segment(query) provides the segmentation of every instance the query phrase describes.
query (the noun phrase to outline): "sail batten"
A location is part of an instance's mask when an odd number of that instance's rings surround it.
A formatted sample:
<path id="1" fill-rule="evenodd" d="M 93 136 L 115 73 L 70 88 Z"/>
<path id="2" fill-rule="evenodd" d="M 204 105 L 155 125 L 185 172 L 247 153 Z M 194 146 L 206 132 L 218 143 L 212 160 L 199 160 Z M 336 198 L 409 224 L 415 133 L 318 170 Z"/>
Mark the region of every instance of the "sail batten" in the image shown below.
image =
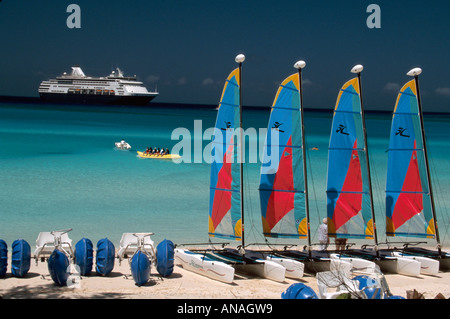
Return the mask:
<path id="1" fill-rule="evenodd" d="M 430 187 L 427 174 L 423 132 L 416 88 L 416 78 L 406 83 L 400 90 L 393 112 L 388 153 L 388 163 L 386 187 L 386 236 L 396 236 L 426 238 L 435 238 L 435 231 L 430 192 Z"/>
<path id="2" fill-rule="evenodd" d="M 276 106 L 278 107 L 271 107 L 274 109 L 283 109 L 287 110 L 298 111 L 296 108 L 288 107 Z"/>
<path id="3" fill-rule="evenodd" d="M 239 105 L 232 104 L 223 102 L 219 104 L 221 105 L 219 106 L 229 106 L 239 108 Z"/>
<path id="4" fill-rule="evenodd" d="M 346 194 L 369 194 L 369 192 L 365 192 L 351 191 L 340 191 L 334 190 L 330 190 L 328 191 L 327 192 L 327 193 L 331 193 Z"/>
<path id="5" fill-rule="evenodd" d="M 305 193 L 305 190 L 288 190 L 272 189 L 267 189 L 259 188 L 260 191 L 265 191 L 278 192 L 282 192 L 299 193 Z"/>
<path id="6" fill-rule="evenodd" d="M 347 114 L 345 113 L 350 114 L 361 114 L 361 112 L 359 111 L 343 111 L 336 110 L 333 112 L 338 113 L 340 113 Z"/>
<path id="7" fill-rule="evenodd" d="M 264 146 L 264 155 L 261 170 L 261 176 L 259 189 L 263 230 L 264 237 L 283 238 L 307 238 L 306 215 L 305 209 L 307 196 L 304 179 L 303 169 L 304 161 L 302 152 L 303 148 L 301 125 L 301 106 L 299 73 L 287 77 L 280 85 L 272 105 L 268 126 L 268 130 Z"/>
<path id="8" fill-rule="evenodd" d="M 229 189 L 214 187 L 210 187 L 211 190 L 219 190 L 224 191 L 235 192 L 239 192 L 239 190 Z"/>
<path id="9" fill-rule="evenodd" d="M 301 150 L 302 146 L 290 145 L 286 145 L 270 144 L 265 145 L 268 147 L 276 147 L 291 148 L 300 148 Z"/>
<path id="10" fill-rule="evenodd" d="M 341 89 L 341 92 L 343 92 L 359 96 L 359 92 L 358 94 L 357 92 L 345 89 L 346 90 Z M 342 112 L 347 112 L 345 111 L 339 111 Z"/>

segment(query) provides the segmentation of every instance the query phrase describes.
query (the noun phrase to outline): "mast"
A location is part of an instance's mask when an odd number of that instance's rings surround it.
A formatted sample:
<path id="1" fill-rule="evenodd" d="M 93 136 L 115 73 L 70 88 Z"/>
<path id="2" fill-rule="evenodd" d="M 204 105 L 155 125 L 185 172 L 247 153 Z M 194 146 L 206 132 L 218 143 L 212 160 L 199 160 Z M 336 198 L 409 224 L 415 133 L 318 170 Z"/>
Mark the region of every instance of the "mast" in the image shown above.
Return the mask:
<path id="1" fill-rule="evenodd" d="M 361 113 L 363 130 L 364 142 L 366 165 L 368 176 L 369 194 L 371 206 L 371 210 L 373 225 L 375 248 L 375 250 L 378 258 L 379 257 L 378 244 L 378 238 L 377 236 L 376 225 L 374 207 L 372 188 L 370 169 L 370 165 L 368 153 L 368 148 L 366 128 L 364 111 L 362 93 L 361 77 L 360 75 L 363 69 L 363 65 L 357 65 L 352 68 L 351 72 L 357 74 L 358 78 L 359 92 L 361 108 Z"/>
<path id="2" fill-rule="evenodd" d="M 244 195 L 243 162 L 243 131 L 242 108 L 242 80 L 241 82 L 242 76 L 241 77 L 242 64 L 246 58 L 242 53 L 236 56 L 235 60 L 239 65 L 239 104 L 240 132 L 239 131 L 240 144 L 239 148 L 240 154 L 240 186 L 241 208 L 241 241 L 242 245 L 241 250 L 245 255 L 245 251 L 244 249 L 245 245 L 244 226 Z"/>
<path id="3" fill-rule="evenodd" d="M 427 150 L 425 135 L 423 116 L 422 106 L 421 102 L 418 77 L 422 71 L 420 68 L 414 68 L 407 73 L 408 76 L 414 76 L 417 95 L 420 123 L 421 125 L 422 141 L 424 152 L 426 172 L 427 172 L 427 179 L 429 187 L 430 196 L 432 213 L 434 221 L 435 228 L 436 234 L 437 248 L 440 256 L 441 254 L 441 248 L 440 239 L 437 222 L 436 215 L 434 199 L 429 168 L 429 164 Z"/>
<path id="4" fill-rule="evenodd" d="M 307 233 L 308 247 L 309 257 L 311 257 L 312 251 L 311 253 L 312 244 L 311 246 L 310 225 L 309 209 L 308 188 L 307 174 L 306 157 L 306 150 L 305 137 L 304 120 L 303 101 L 302 78 L 302 70 L 306 65 L 306 61 L 300 60 L 294 64 L 294 68 L 298 69 L 299 75 L 300 106 L 301 118 L 301 123 L 302 145 L 303 169 L 304 180 L 305 194 L 305 210 L 307 221 Z"/>

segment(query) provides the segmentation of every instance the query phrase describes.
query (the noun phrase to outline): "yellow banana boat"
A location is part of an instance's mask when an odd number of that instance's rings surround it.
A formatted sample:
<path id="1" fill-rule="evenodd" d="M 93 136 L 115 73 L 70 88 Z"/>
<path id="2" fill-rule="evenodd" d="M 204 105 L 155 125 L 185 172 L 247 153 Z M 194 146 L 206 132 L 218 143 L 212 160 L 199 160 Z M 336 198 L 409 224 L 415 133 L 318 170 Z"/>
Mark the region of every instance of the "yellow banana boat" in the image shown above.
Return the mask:
<path id="1" fill-rule="evenodd" d="M 157 155 L 159 154 L 146 154 L 143 152 L 137 151 L 138 156 L 141 158 L 159 159 L 177 159 L 181 158 L 181 156 L 177 154 Z"/>

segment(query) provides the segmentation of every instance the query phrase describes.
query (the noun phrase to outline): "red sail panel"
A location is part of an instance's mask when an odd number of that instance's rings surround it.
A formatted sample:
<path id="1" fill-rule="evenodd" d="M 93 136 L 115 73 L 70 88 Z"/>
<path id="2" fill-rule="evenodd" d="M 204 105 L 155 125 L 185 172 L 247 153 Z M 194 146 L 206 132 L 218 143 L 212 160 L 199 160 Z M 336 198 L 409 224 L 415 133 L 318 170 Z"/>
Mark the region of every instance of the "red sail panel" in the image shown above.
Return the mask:
<path id="1" fill-rule="evenodd" d="M 335 212 L 333 216 L 333 221 L 337 230 L 349 220 L 360 212 L 362 208 L 362 195 L 363 185 L 361 173 L 361 166 L 358 151 L 353 149 L 346 176 L 341 193 L 336 203 Z M 355 141 L 353 148 L 357 148 L 357 141 Z"/>
<path id="2" fill-rule="evenodd" d="M 213 218 L 212 219 L 215 228 L 221 222 L 223 218 L 231 208 L 231 201 L 232 193 L 228 190 L 232 188 L 232 176 L 231 172 L 232 166 L 233 145 L 230 145 L 223 157 L 223 163 L 221 169 L 218 174 L 218 178 L 215 192 L 212 213 Z M 233 143 L 233 137 L 230 142 Z"/>
<path id="3" fill-rule="evenodd" d="M 419 167 L 417 157 L 417 152 L 413 151 L 407 172 L 405 178 L 401 194 L 399 195 L 392 219 L 393 223 L 398 228 L 414 216 L 421 213 L 423 210 L 423 203 L 422 188 Z M 416 143 L 414 143 L 414 147 L 416 147 Z"/>
<path id="4" fill-rule="evenodd" d="M 277 173 L 274 180 L 273 189 L 284 190 L 284 192 L 273 192 L 269 198 L 267 209 L 272 214 L 268 214 L 266 221 L 271 229 L 290 211 L 294 209 L 294 192 L 288 192 L 294 190 L 292 159 L 292 138 L 289 138 L 287 146 L 283 151 L 279 164 Z"/>

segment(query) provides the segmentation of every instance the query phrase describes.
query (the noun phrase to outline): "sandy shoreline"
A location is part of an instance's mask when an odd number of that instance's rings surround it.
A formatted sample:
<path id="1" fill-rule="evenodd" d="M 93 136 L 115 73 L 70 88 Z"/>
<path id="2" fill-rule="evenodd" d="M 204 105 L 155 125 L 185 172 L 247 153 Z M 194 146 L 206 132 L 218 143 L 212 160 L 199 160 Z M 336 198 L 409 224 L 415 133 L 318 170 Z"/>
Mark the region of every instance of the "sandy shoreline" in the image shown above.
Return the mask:
<path id="1" fill-rule="evenodd" d="M 95 274 L 95 262 L 91 276 L 82 276 L 79 284 L 74 287 L 60 287 L 56 286 L 49 275 L 47 262 L 39 262 L 37 267 L 32 257 L 31 268 L 25 278 L 18 278 L 11 275 L 9 262 L 8 271 L 5 277 L 0 279 L 0 296 L 5 299 L 54 299 L 58 298 L 75 299 L 211 299 L 280 299 L 283 292 L 293 283 L 301 282 L 318 291 L 315 275 L 307 274 L 300 280 L 287 279 L 283 284 L 266 279 L 244 276 L 236 273 L 233 284 L 228 284 L 209 279 L 176 266 L 172 275 L 167 278 L 160 277 L 153 265 L 151 270 L 152 276 L 146 285 L 139 287 L 135 285 L 131 273 L 129 264 L 126 259 L 119 265 L 117 258 L 112 273 L 105 277 Z M 425 299 L 434 299 L 439 292 L 446 298 L 450 298 L 450 272 L 439 272 L 439 275 L 432 276 L 422 275 L 418 277 L 411 277 L 395 274 L 385 274 L 387 282 L 392 293 L 406 298 L 406 291 L 415 289 L 424 295 Z"/>

